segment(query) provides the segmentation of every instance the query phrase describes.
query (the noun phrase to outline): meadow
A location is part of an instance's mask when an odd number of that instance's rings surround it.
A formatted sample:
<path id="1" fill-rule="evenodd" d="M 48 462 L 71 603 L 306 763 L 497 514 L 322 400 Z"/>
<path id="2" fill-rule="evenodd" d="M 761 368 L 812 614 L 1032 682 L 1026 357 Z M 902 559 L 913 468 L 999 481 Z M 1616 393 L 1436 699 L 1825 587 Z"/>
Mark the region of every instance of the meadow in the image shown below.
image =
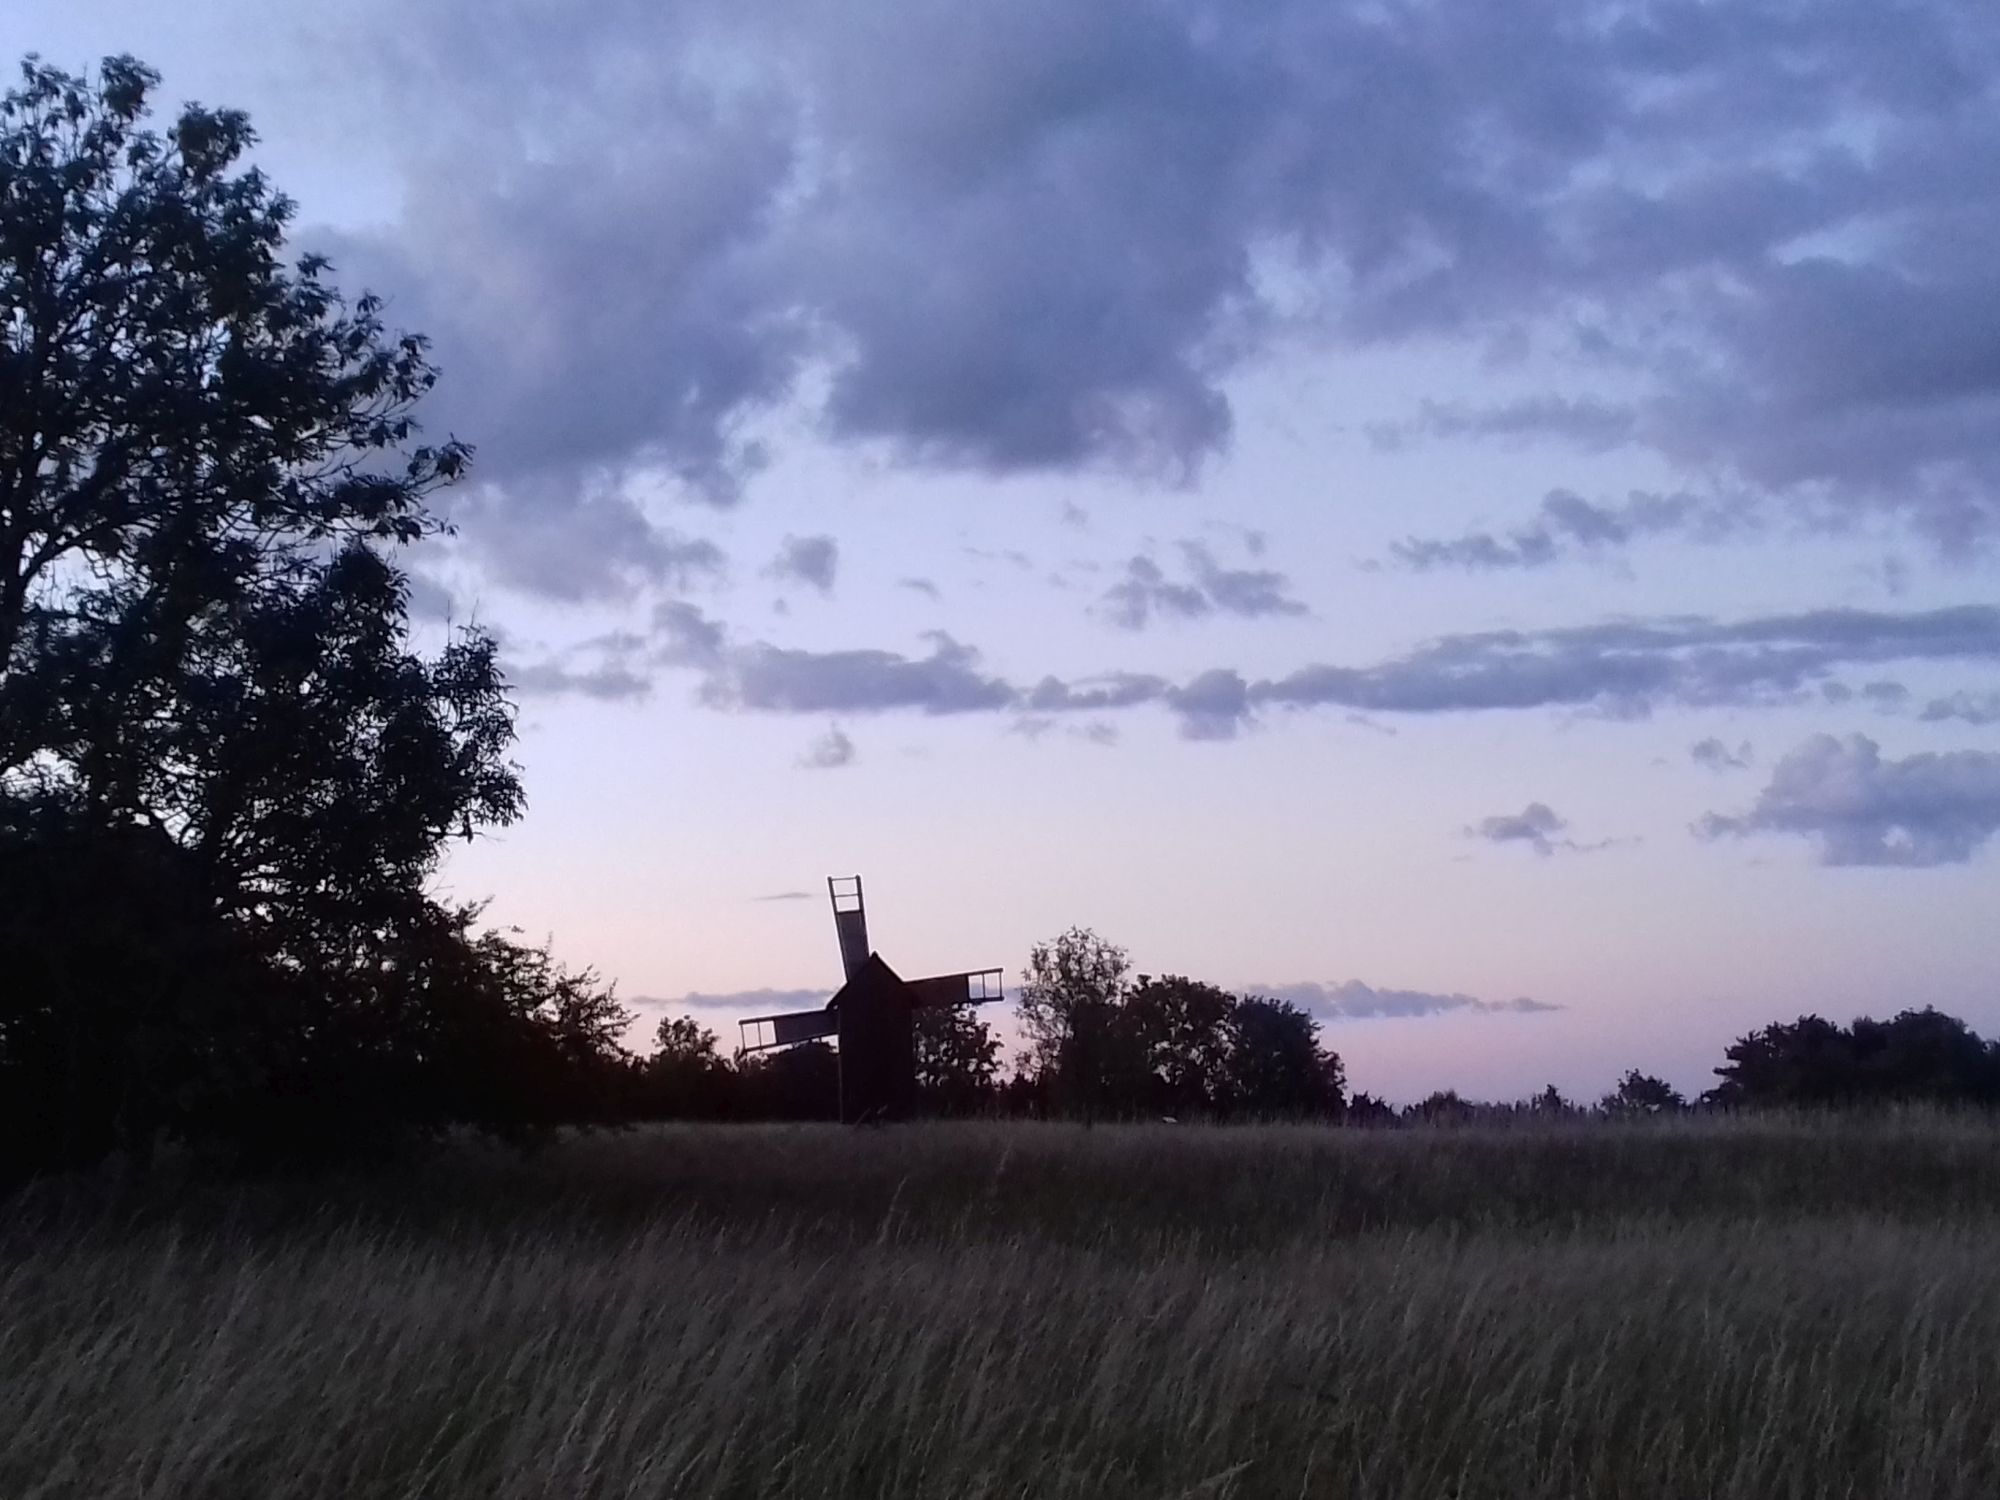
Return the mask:
<path id="1" fill-rule="evenodd" d="M 26 1497 L 1061 1496 L 1669 1497 L 1986 1496 L 2000 1493 L 2000 1130 L 1979 1117 L 1905 1115 L 1867 1120 L 1744 1119 L 1395 1130 L 947 1124 L 893 1128 L 690 1126 L 576 1138 L 526 1159 L 468 1146 L 389 1173 L 303 1184 L 228 1184 L 166 1171 L 147 1183 L 39 1188 L 0 1208 L 0 1497 Z"/>

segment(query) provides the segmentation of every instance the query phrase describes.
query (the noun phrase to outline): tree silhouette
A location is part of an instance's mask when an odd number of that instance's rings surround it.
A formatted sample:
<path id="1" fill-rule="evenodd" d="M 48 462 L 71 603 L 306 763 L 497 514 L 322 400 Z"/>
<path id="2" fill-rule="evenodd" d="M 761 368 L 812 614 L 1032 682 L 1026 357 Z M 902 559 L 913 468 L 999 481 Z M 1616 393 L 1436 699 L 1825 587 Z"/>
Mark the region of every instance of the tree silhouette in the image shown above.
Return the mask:
<path id="1" fill-rule="evenodd" d="M 1634 1069 L 1625 1074 L 1616 1088 L 1600 1101 L 1599 1110 L 1608 1117 L 1628 1119 L 1680 1113 L 1686 1109 L 1686 1102 L 1682 1095 L 1663 1080 Z"/>
<path id="2" fill-rule="evenodd" d="M 1026 1067 L 1052 1094 L 1059 1108 L 1077 1113 L 1088 1121 L 1111 1104 L 1111 1082 L 1121 1071 L 1115 1053 L 1129 1041 L 1129 1032 L 1121 1035 L 1119 1010 L 1127 989 L 1129 961 L 1126 951 L 1086 928 L 1072 927 L 1051 941 L 1036 944 L 1030 952 L 1015 1010 L 1028 1044 Z"/>
<path id="3" fill-rule="evenodd" d="M 1846 1028 L 1811 1014 L 1790 1023 L 1775 1023 L 1738 1039 L 1725 1050 L 1726 1063 L 1716 1069 L 1720 1082 L 1706 1097 L 1721 1106 L 1806 1108 L 1907 1103 L 1984 1104 L 2000 1103 L 2000 1047 L 1981 1039 L 1963 1021 L 1930 1008 L 1904 1011 L 1885 1023 L 1862 1017 Z"/>
<path id="4" fill-rule="evenodd" d="M 938 1006 L 919 1007 L 914 1013 L 916 1075 L 919 1098 L 927 1112 L 949 1114 L 973 1113 L 988 1102 L 999 1065 L 1000 1044 L 984 1021 L 967 1006 Z"/>
<path id="5" fill-rule="evenodd" d="M 463 1121 L 507 1129 L 599 1111 L 594 1082 L 619 1062 L 620 1008 L 589 974 L 567 974 L 545 952 L 472 930 L 477 910 L 442 908 L 424 890 L 447 841 L 518 817 L 523 793 L 507 755 L 514 723 L 490 638 L 463 631 L 429 659 L 408 646 L 407 586 L 390 552 L 442 528 L 426 498 L 465 469 L 466 447 L 419 442 L 412 412 L 437 379 L 421 337 L 391 335 L 373 298 L 343 299 L 320 258 L 283 259 L 292 205 L 242 159 L 255 139 L 243 114 L 188 106 L 163 133 L 146 124 L 156 73 L 116 57 L 87 79 L 30 61 L 0 105 L 0 908 L 0 1124 L 16 1171 L 87 1160 L 120 1142 L 140 1154 L 157 1131 L 225 1133 L 265 1151 L 311 1139 L 326 1147 Z"/>
<path id="6" fill-rule="evenodd" d="M 1156 978 L 1144 975 L 1124 1003 L 1125 1023 L 1131 1030 L 1146 1071 L 1145 1097 L 1134 1102 L 1138 1109 L 1184 1116 L 1216 1109 L 1225 1103 L 1230 1089 L 1231 1038 L 1230 1021 L 1238 999 L 1212 984 L 1172 975 Z"/>
<path id="7" fill-rule="evenodd" d="M 1284 1000 L 1252 996 L 1237 1000 L 1229 1013 L 1225 1106 L 1232 1112 L 1266 1116 L 1338 1115 L 1344 1107 L 1344 1070 L 1340 1057 L 1318 1046 L 1317 1025 L 1306 1011 Z"/>

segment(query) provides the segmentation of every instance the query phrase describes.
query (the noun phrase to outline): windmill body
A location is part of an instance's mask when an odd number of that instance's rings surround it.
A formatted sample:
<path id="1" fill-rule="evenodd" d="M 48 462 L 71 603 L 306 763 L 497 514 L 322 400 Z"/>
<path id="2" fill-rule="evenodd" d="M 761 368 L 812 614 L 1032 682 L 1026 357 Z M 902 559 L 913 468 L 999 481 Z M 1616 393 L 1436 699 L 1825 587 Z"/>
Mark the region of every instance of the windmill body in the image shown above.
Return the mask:
<path id="1" fill-rule="evenodd" d="M 905 981 L 869 946 L 860 877 L 830 877 L 828 882 L 845 981 L 823 1008 L 742 1020 L 742 1051 L 753 1052 L 829 1038 L 837 1041 L 839 1060 L 839 1114 L 842 1122 L 855 1123 L 908 1118 L 916 1109 L 915 1012 L 923 1008 L 984 1003 L 1004 998 L 998 967 Z"/>

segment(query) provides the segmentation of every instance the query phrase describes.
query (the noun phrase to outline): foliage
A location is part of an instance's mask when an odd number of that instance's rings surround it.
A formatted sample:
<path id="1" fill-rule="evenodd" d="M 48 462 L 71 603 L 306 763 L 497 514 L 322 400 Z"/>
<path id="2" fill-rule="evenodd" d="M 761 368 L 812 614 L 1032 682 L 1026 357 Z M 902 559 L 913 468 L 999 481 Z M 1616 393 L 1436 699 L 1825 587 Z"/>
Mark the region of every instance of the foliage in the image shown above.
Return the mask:
<path id="1" fill-rule="evenodd" d="M 1650 1116 L 1676 1114 L 1686 1109 L 1686 1102 L 1681 1094 L 1664 1081 L 1635 1069 L 1626 1073 L 1615 1090 L 1608 1094 L 1600 1101 L 1599 1110 L 1612 1118 L 1641 1118 Z"/>
<path id="2" fill-rule="evenodd" d="M 1319 1047 L 1317 1024 L 1307 1012 L 1287 1002 L 1258 996 L 1242 997 L 1182 975 L 1142 976 L 1129 985 L 1126 952 L 1087 929 L 1074 928 L 1032 950 L 1016 1012 L 1031 1043 L 1021 1065 L 1047 1109 L 1079 1115 L 1223 1117 L 1337 1116 L 1344 1106 L 1344 1072 L 1339 1057 Z"/>
<path id="3" fill-rule="evenodd" d="M 283 259 L 292 205 L 244 160 L 255 138 L 241 113 L 188 105 L 163 133 L 146 124 L 157 74 L 117 57 L 87 79 L 30 61 L 0 105 L 0 975 L 0 1178 L 87 1163 L 118 1147 L 142 1161 L 163 1136 L 277 1162 L 368 1150 L 465 1123 L 515 1136 L 612 1111 L 624 1012 L 591 975 L 567 973 L 543 950 L 475 930 L 476 909 L 443 907 L 426 892 L 447 841 L 518 817 L 523 793 L 508 755 L 514 720 L 490 638 L 460 632 L 429 658 L 410 648 L 406 582 L 390 553 L 442 528 L 426 498 L 464 471 L 465 446 L 419 442 L 413 410 L 437 379 L 421 337 L 390 334 L 375 298 L 343 299 L 320 258 Z"/>
<path id="4" fill-rule="evenodd" d="M 1060 1107 L 1088 1118 L 1104 1107 L 1112 1078 L 1120 1071 L 1115 1053 L 1127 1039 L 1114 1029 L 1127 992 L 1130 963 L 1126 951 L 1086 928 L 1072 927 L 1050 941 L 1034 945 L 1023 973 L 1015 1013 L 1028 1044 L 1024 1067 L 1041 1079 Z"/>
<path id="5" fill-rule="evenodd" d="M 947 1115 L 976 1113 L 988 1104 L 999 1067 L 1000 1043 L 973 1009 L 963 1006 L 927 1006 L 914 1011 L 915 1050 L 918 1096 L 926 1113 Z"/>
<path id="6" fill-rule="evenodd" d="M 1816 1107 L 1923 1103 L 2000 1104 L 2000 1044 L 1981 1039 L 1965 1022 L 1930 1008 L 1904 1011 L 1884 1023 L 1863 1016 L 1844 1028 L 1814 1015 L 1772 1025 L 1738 1039 L 1725 1050 L 1726 1064 L 1716 1069 L 1720 1082 L 1706 1097 L 1723 1107 Z"/>

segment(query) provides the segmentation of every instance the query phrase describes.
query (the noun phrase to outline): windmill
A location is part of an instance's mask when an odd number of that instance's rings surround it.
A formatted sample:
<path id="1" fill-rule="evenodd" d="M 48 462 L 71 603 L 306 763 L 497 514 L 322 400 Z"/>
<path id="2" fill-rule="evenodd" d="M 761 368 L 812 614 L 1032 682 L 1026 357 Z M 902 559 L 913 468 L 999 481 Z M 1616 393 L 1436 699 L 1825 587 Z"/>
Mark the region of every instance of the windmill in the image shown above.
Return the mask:
<path id="1" fill-rule="evenodd" d="M 848 1123 L 905 1117 L 914 1111 L 916 1090 L 914 1016 L 918 1009 L 985 1003 L 1002 999 L 1002 969 L 992 968 L 905 981 L 869 946 L 860 876 L 827 879 L 845 982 L 823 1008 L 747 1019 L 740 1022 L 742 1051 L 750 1053 L 833 1037 L 838 1042 L 840 1119 Z"/>

